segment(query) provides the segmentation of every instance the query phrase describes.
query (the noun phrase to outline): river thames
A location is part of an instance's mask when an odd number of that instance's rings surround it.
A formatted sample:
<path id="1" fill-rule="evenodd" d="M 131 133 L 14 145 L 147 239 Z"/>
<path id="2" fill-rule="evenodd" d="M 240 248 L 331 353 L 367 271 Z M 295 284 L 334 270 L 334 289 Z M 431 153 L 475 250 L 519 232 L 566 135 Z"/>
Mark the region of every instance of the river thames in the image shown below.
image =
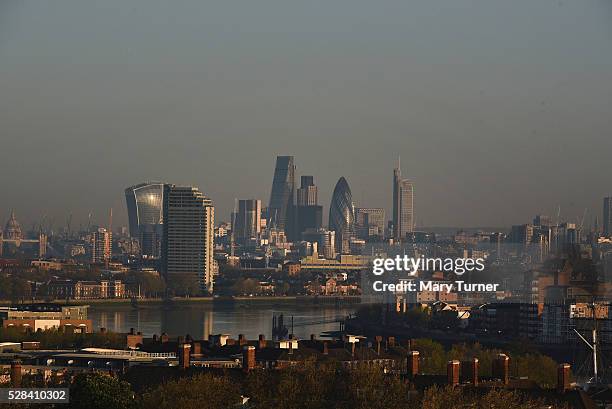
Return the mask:
<path id="1" fill-rule="evenodd" d="M 207 339 L 208 335 L 223 333 L 236 337 L 240 334 L 244 334 L 251 339 L 256 339 L 259 334 L 264 334 L 267 338 L 271 338 L 273 316 L 283 314 L 285 324 L 291 333 L 291 317 L 294 323 L 293 332 L 298 338 L 306 338 L 313 334 L 320 336 L 322 332 L 339 330 L 339 322 L 329 322 L 353 313 L 358 309 L 358 305 L 344 305 L 340 306 L 328 305 L 304 305 L 298 302 L 240 302 L 220 305 L 209 302 L 183 302 L 170 305 L 160 303 L 142 304 L 135 308 L 128 304 L 94 304 L 90 306 L 89 315 L 96 331 L 102 327 L 114 332 L 127 332 L 132 328 L 146 336 L 158 335 L 164 332 L 172 336 L 184 335 L 188 334 L 195 338 Z"/>

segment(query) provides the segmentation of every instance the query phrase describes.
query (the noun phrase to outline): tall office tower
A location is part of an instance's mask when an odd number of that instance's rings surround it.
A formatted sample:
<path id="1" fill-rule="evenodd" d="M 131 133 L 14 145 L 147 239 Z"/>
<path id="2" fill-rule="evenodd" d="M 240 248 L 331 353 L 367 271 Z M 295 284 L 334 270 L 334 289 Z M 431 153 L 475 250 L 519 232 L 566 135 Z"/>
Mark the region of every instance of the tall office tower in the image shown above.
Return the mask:
<path id="1" fill-rule="evenodd" d="M 318 229 L 322 227 L 322 217 L 323 207 L 318 205 L 318 197 L 317 188 L 314 184 L 313 176 L 301 176 L 301 186 L 297 191 L 296 222 L 296 235 L 295 239 L 301 239 L 302 233 L 308 229 Z"/>
<path id="2" fill-rule="evenodd" d="M 92 254 L 92 263 L 105 263 L 111 260 L 112 252 L 112 232 L 111 232 L 104 228 L 100 228 L 93 233 Z"/>
<path id="3" fill-rule="evenodd" d="M 232 228 L 234 228 L 234 234 L 235 238 L 238 243 L 245 244 L 250 239 L 258 237 L 261 231 L 261 201 L 254 199 L 249 199 L 245 200 L 239 200 L 238 205 L 237 214 L 234 215 L 234 219 L 232 223 Z"/>
<path id="4" fill-rule="evenodd" d="M 350 188 L 345 178 L 341 176 L 336 185 L 331 200 L 329 216 L 329 230 L 336 232 L 336 249 L 338 253 L 345 254 L 349 254 L 349 242 L 354 233 L 354 205 L 352 201 L 352 196 Z"/>
<path id="5" fill-rule="evenodd" d="M 373 237 L 377 237 L 384 238 L 385 222 L 385 211 L 381 208 L 355 208 L 355 229 L 358 238 L 366 240 Z"/>
<path id="6" fill-rule="evenodd" d="M 293 156 L 277 156 L 269 205 L 268 209 L 270 222 L 268 223 L 269 227 L 283 230 L 288 238 L 292 240 L 294 235 L 295 227 L 294 207 L 295 197 L 295 168 Z"/>
<path id="7" fill-rule="evenodd" d="M 195 187 L 164 184 L 163 203 L 162 271 L 168 287 L 183 291 L 187 288 L 191 289 L 197 284 L 200 291 L 212 293 L 213 289 L 213 251 L 214 229 L 214 209 L 211 199 L 208 198 Z"/>
<path id="8" fill-rule="evenodd" d="M 603 232 L 604 236 L 608 237 L 612 237 L 612 197 L 605 197 L 603 201 Z"/>
<path id="9" fill-rule="evenodd" d="M 401 170 L 398 162 L 398 168 L 394 169 L 393 182 L 393 237 L 397 240 L 404 240 L 407 233 L 413 232 L 414 228 L 414 209 L 413 205 L 414 187 L 410 181 L 401 177 Z"/>
<path id="10" fill-rule="evenodd" d="M 301 187 L 297 191 L 297 206 L 313 206 L 318 204 L 318 192 L 317 188 L 314 184 L 314 180 L 313 176 L 301 176 Z"/>
<path id="11" fill-rule="evenodd" d="M 145 257 L 159 258 L 161 251 L 161 239 L 163 232 L 163 184 L 158 182 L 152 182 L 138 184 L 125 189 L 126 202 L 128 212 L 130 236 L 139 240 L 142 254 Z"/>

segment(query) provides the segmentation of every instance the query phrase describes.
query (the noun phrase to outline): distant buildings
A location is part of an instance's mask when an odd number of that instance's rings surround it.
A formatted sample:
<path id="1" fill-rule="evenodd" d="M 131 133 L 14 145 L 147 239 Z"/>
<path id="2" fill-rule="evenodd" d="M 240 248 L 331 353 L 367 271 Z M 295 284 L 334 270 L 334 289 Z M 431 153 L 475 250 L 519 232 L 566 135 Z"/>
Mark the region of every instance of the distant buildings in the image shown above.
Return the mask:
<path id="1" fill-rule="evenodd" d="M 349 253 L 349 242 L 354 233 L 354 205 L 352 200 L 352 196 L 350 188 L 345 178 L 341 177 L 338 181 L 335 187 L 330 204 L 329 219 L 329 230 L 336 232 L 336 250 L 338 253 L 345 254 Z"/>
<path id="2" fill-rule="evenodd" d="M 612 197 L 605 197 L 603 200 L 603 235 L 607 237 L 612 237 Z"/>
<path id="3" fill-rule="evenodd" d="M 413 183 L 406 179 L 402 179 L 401 174 L 401 170 L 398 164 L 398 168 L 394 169 L 393 180 L 393 236 L 395 240 L 406 240 L 406 234 L 413 232 L 414 226 L 414 207 L 413 203 L 414 193 Z"/>
<path id="4" fill-rule="evenodd" d="M 247 199 L 243 200 L 239 200 L 237 212 L 234 216 L 234 220 L 232 224 L 236 241 L 241 244 L 246 244 L 248 240 L 258 238 L 261 231 L 261 201 L 254 199 Z"/>
<path id="5" fill-rule="evenodd" d="M 178 285 L 187 285 L 197 283 L 201 291 L 213 292 L 213 251 L 214 229 L 214 208 L 211 200 L 196 188 L 189 186 L 165 185 L 164 184 L 163 203 L 162 270 L 168 286 L 172 288 Z"/>
<path id="6" fill-rule="evenodd" d="M 4 229 L 3 234 L 5 240 L 11 240 L 18 241 L 22 239 L 22 231 L 20 225 L 16 219 L 14 211 L 12 211 L 9 219 L 6 224 Z"/>
<path id="7" fill-rule="evenodd" d="M 366 240 L 372 237 L 384 237 L 385 221 L 385 210 L 381 208 L 355 208 L 355 228 L 357 237 Z"/>
<path id="8" fill-rule="evenodd" d="M 98 228 L 93 234 L 91 256 L 92 254 L 92 263 L 106 263 L 111 260 L 112 252 L 112 232 L 104 228 Z"/>
<path id="9" fill-rule="evenodd" d="M 322 256 L 327 259 L 332 259 L 336 257 L 336 235 L 335 231 L 331 231 L 321 228 L 319 229 L 307 229 L 303 232 L 302 236 L 303 240 L 308 242 L 317 244 L 317 254 Z"/>
<path id="10" fill-rule="evenodd" d="M 148 183 L 143 183 L 130 187 L 125 190 L 126 201 L 128 213 L 130 236 L 139 240 L 142 254 L 145 257 L 149 257 L 156 258 L 160 257 L 163 216 L 163 184 L 158 182 L 152 182 Z"/>
<path id="11" fill-rule="evenodd" d="M 14 256 L 18 254 L 26 254 L 33 257 L 43 257 L 46 255 L 47 241 L 47 236 L 41 232 L 38 235 L 38 239 L 27 239 L 23 234 L 20 223 L 16 219 L 14 211 L 12 211 L 9 219 L 6 223 L 3 232 L 0 228 L 0 257 L 5 256 Z"/>
<path id="12" fill-rule="evenodd" d="M 65 280 L 53 280 L 48 283 L 48 295 L 58 300 L 65 299 L 81 300 L 92 299 L 117 299 L 126 298 L 128 295 L 125 284 L 120 280 L 81 281 Z"/>
<path id="13" fill-rule="evenodd" d="M 322 219 L 323 207 L 318 204 L 318 190 L 314 183 L 313 176 L 301 176 L 301 186 L 298 190 L 296 211 L 297 223 L 296 239 L 302 238 L 302 234 L 308 229 L 312 229 L 319 230 L 322 226 Z"/>
<path id="14" fill-rule="evenodd" d="M 313 176 L 301 176 L 301 185 L 297 192 L 297 206 L 312 206 L 318 204 L 318 189 L 314 184 L 314 180 Z"/>
<path id="15" fill-rule="evenodd" d="M 293 239 L 295 227 L 294 222 L 295 182 L 295 168 L 293 156 L 278 156 L 276 162 L 268 210 L 269 214 L 269 220 L 268 227 L 283 230 L 289 241 Z"/>

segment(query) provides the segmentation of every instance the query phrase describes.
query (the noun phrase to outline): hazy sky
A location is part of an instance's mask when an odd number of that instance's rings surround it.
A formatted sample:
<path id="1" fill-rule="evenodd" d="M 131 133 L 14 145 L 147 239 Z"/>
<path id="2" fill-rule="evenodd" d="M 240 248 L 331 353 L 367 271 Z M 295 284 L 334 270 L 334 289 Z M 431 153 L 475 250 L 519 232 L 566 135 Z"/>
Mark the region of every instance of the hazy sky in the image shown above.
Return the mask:
<path id="1" fill-rule="evenodd" d="M 417 224 L 434 226 L 506 225 L 525 222 L 538 212 L 551 214 L 559 204 L 565 217 L 576 219 L 589 207 L 588 220 L 601 213 L 601 197 L 612 193 L 612 9 L 610 0 L 162 0 L 0 0 L 0 220 L 2 224 L 13 207 L 26 228 L 45 215 L 59 225 L 73 212 L 75 226 L 93 212 L 94 222 L 105 223 L 109 207 L 114 207 L 116 225 L 126 223 L 124 187 L 152 179 L 198 186 L 216 202 L 218 220 L 228 218 L 235 197 L 268 200 L 276 154 L 295 154 L 298 174 L 314 174 L 326 214 L 334 184 L 340 176 L 346 176 L 358 206 L 385 207 L 390 217 L 392 168 L 400 154 L 404 176 L 414 179 Z"/>

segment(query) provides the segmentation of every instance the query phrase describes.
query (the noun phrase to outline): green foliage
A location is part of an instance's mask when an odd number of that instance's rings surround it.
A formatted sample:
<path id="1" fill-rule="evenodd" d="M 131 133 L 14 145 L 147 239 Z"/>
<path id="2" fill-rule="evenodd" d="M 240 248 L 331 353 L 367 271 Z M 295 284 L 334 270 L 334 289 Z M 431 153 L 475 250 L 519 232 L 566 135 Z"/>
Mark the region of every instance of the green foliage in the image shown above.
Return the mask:
<path id="1" fill-rule="evenodd" d="M 241 397 L 240 390 L 237 384 L 227 377 L 217 376 L 210 374 L 200 374 L 190 378 L 183 378 L 165 383 L 160 385 L 156 388 L 144 393 L 140 400 L 139 405 L 143 409 L 155 408 L 160 409 L 172 409 L 176 408 L 185 409 L 218 409 L 236 406 L 241 403 Z"/>
<path id="2" fill-rule="evenodd" d="M 135 408 L 135 404 L 134 395 L 128 383 L 111 376 L 100 374 L 79 374 L 75 378 L 70 390 L 70 409 L 122 409 Z"/>
<path id="3" fill-rule="evenodd" d="M 564 407 L 554 406 L 548 405 L 544 402 L 540 400 L 529 399 L 519 392 L 500 389 L 493 389 L 482 395 L 466 392 L 460 388 L 455 388 L 448 386 L 443 388 L 439 387 L 433 387 L 426 390 L 423 395 L 421 405 L 415 407 L 422 409 L 497 409 L 539 409 L 544 407 L 549 408 L 556 408 L 560 409 Z"/>

